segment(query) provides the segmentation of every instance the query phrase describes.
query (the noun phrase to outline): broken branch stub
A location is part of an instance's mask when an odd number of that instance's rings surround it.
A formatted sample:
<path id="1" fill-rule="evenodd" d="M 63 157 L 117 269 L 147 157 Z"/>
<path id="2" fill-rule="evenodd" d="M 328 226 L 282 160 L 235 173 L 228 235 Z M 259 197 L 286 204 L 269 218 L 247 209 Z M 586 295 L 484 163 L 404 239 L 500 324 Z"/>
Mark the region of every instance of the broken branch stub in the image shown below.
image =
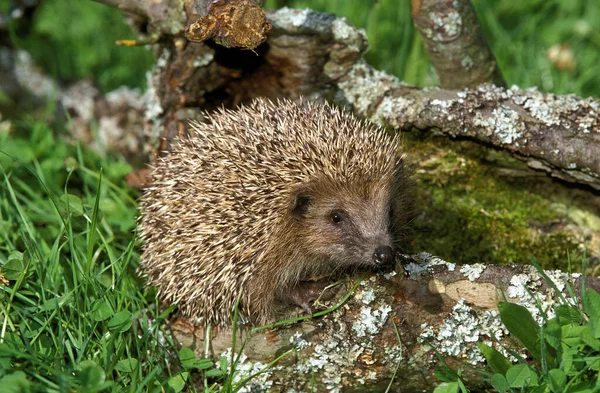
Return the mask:
<path id="1" fill-rule="evenodd" d="M 209 39 L 227 48 L 239 48 L 252 50 L 264 42 L 267 37 L 267 33 L 271 28 L 260 5 L 253 1 L 247 0 L 219 0 L 208 2 L 208 13 L 200 17 L 194 22 L 187 26 L 184 36 L 191 42 L 203 42 Z"/>

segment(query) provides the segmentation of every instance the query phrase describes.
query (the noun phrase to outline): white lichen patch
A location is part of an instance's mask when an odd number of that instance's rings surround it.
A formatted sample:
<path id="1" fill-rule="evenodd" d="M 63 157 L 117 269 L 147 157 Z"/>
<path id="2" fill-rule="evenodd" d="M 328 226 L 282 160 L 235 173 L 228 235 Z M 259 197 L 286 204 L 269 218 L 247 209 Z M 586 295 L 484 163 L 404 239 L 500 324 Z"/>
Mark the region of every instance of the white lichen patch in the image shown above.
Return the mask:
<path id="1" fill-rule="evenodd" d="M 478 263 L 479 264 L 466 265 L 462 266 L 460 270 L 460 272 L 464 274 L 468 279 L 469 281 L 473 281 L 481 276 L 481 275 L 485 269 L 485 265 Z"/>
<path id="2" fill-rule="evenodd" d="M 492 336 L 500 337 L 506 334 L 507 332 L 500 320 L 498 313 L 494 311 L 480 311 L 474 310 L 466 304 L 463 298 L 454 307 L 452 313 L 443 322 L 439 327 L 437 332 L 431 327 L 426 324 L 421 325 L 422 332 L 420 336 L 420 341 L 427 341 L 433 344 L 437 350 L 444 354 L 465 359 L 472 364 L 480 363 L 484 361 L 484 357 L 474 344 L 482 339 L 482 337 L 492 338 Z"/>
<path id="3" fill-rule="evenodd" d="M 410 278 L 414 280 L 419 276 L 426 275 L 432 272 L 432 269 L 437 266 L 442 266 L 446 267 L 448 271 L 454 271 L 456 267 L 456 264 L 447 262 L 438 257 L 426 252 L 422 252 L 410 257 L 419 263 L 411 263 L 405 266 L 404 267 L 405 271 L 409 273 Z"/>
<path id="4" fill-rule="evenodd" d="M 432 99 L 434 100 L 431 100 L 431 105 L 436 106 L 438 106 L 445 110 L 452 106 L 452 101 L 436 99 Z"/>
<path id="5" fill-rule="evenodd" d="M 364 307 L 361 311 L 360 316 L 358 321 L 354 323 L 352 327 L 358 337 L 363 337 L 369 334 L 377 334 L 386 321 L 392 309 L 389 305 L 385 304 L 374 311 L 371 307 Z"/>
<path id="6" fill-rule="evenodd" d="M 526 273 L 514 275 L 511 279 L 509 287 L 506 292 L 510 299 L 514 299 L 520 304 L 527 308 L 537 323 L 542 324 L 546 320 L 555 317 L 554 308 L 559 301 L 558 295 L 553 290 L 543 293 L 539 290 L 544 280 L 536 269 L 532 266 L 528 266 Z M 567 286 L 568 282 L 579 277 L 580 273 L 574 273 L 570 275 L 558 270 L 553 271 L 544 271 L 545 273 L 559 291 L 563 292 Z"/>
<path id="7" fill-rule="evenodd" d="M 59 89 L 58 85 L 53 79 L 46 76 L 35 64 L 30 54 L 23 50 L 18 50 L 16 56 L 14 70 L 14 74 L 17 80 L 17 82 L 35 96 L 52 96 L 56 94 Z"/>
<path id="8" fill-rule="evenodd" d="M 376 110 L 371 117 L 371 121 L 372 121 L 382 127 L 387 126 L 398 128 L 405 126 L 401 119 L 415 118 L 417 109 L 414 99 L 407 99 L 401 96 L 394 97 L 386 96 L 380 102 Z M 399 86 L 402 83 L 397 82 Z"/>
<path id="9" fill-rule="evenodd" d="M 145 104 L 146 109 L 144 113 L 144 120 L 147 121 L 153 122 L 161 116 L 164 111 L 162 107 L 160 102 L 161 102 L 157 92 L 152 74 L 149 71 L 146 75 L 147 81 L 147 89 L 144 95 L 143 100 Z M 158 131 L 155 136 L 159 135 L 161 131 Z"/>
<path id="10" fill-rule="evenodd" d="M 462 60 L 461 58 L 461 64 L 466 70 L 470 70 L 473 66 L 474 64 L 473 60 L 470 56 L 466 55 Z"/>
<path id="11" fill-rule="evenodd" d="M 363 303 L 367 305 L 371 303 L 375 300 L 376 296 L 373 290 L 371 289 L 366 289 L 368 290 L 364 290 L 356 295 L 357 300 L 359 300 Z"/>
<path id="12" fill-rule="evenodd" d="M 457 11 L 453 10 L 445 14 L 433 12 L 429 13 L 429 19 L 434 23 L 435 27 L 434 31 L 428 31 L 429 37 L 437 41 L 445 41 L 457 36 L 460 32 L 462 25 L 462 19 L 460 15 Z"/>
<path id="13" fill-rule="evenodd" d="M 453 309 L 452 313 L 440 326 L 437 332 L 426 324 L 421 326 L 422 332 L 420 336 L 421 340 L 431 342 L 442 353 L 467 359 L 470 363 L 476 363 L 483 360 L 481 353 L 471 343 L 479 341 L 483 342 L 487 336 L 489 342 L 493 342 L 493 337 L 499 338 L 509 333 L 502 323 L 497 312 L 492 310 L 482 311 L 473 310 L 461 299 Z M 542 324 L 545 320 L 554 317 L 554 310 L 557 300 L 553 292 L 540 293 L 539 288 L 542 284 L 542 278 L 532 266 L 527 273 L 515 275 L 511 279 L 507 294 L 529 310 L 538 324 Z M 580 274 L 570 275 L 560 271 L 546 271 L 547 275 L 560 291 L 564 291 L 567 282 L 572 278 L 577 278 Z M 502 353 L 510 358 L 509 354 L 499 348 Z M 567 298 L 567 302 L 576 303 L 573 299 Z M 544 310 L 544 316 L 540 310 Z M 534 298 L 530 295 L 535 293 Z"/>
<path id="14" fill-rule="evenodd" d="M 378 98 L 384 95 L 386 91 L 396 88 L 400 86 L 398 79 L 383 72 L 374 69 L 367 64 L 364 60 L 359 60 L 352 68 L 348 74 L 338 85 L 343 92 L 346 99 L 349 103 L 353 105 L 355 111 L 364 114 L 368 114 L 371 103 L 378 101 Z"/>
<path id="15" fill-rule="evenodd" d="M 343 384 L 342 378 L 347 370 L 355 364 L 360 355 L 364 352 L 364 348 L 357 344 L 352 345 L 346 340 L 339 338 L 334 333 L 330 339 L 337 345 L 316 345 L 312 354 L 309 358 L 301 361 L 295 365 L 295 371 L 300 374 L 310 374 L 315 370 L 319 370 L 328 391 L 339 391 Z M 360 372 L 352 374 L 353 381 L 359 378 L 366 378 L 367 374 L 361 375 Z"/>
<path id="16" fill-rule="evenodd" d="M 308 347 L 312 344 L 311 343 L 304 339 L 303 335 L 299 332 L 297 332 L 292 336 L 291 336 L 289 340 L 290 342 L 294 347 L 295 348 L 300 350 Z"/>
<path id="17" fill-rule="evenodd" d="M 576 121 L 577 131 L 584 133 L 590 133 L 594 126 L 598 124 L 600 105 L 597 100 L 591 99 L 582 99 L 574 95 L 558 95 L 541 93 L 535 87 L 521 91 L 514 89 L 509 90 L 513 93 L 511 98 L 516 103 L 526 109 L 531 116 L 546 126 L 562 126 L 567 128 L 571 128 L 571 123 L 564 120 L 572 118 Z"/>
<path id="18" fill-rule="evenodd" d="M 292 9 L 287 7 L 283 7 L 274 12 L 273 17 L 270 19 L 274 26 L 283 29 L 288 29 L 291 27 L 295 27 L 297 28 L 303 26 L 306 22 L 310 13 L 313 11 L 309 9 L 297 10 L 299 9 Z"/>
<path id="19" fill-rule="evenodd" d="M 496 134 L 499 140 L 503 144 L 510 144 L 523 137 L 524 127 L 517 112 L 504 106 L 500 106 L 492 111 L 490 115 L 484 115 L 478 112 L 473 120 L 474 125 L 484 128 L 488 137 Z"/>
<path id="20" fill-rule="evenodd" d="M 237 392 L 248 393 L 256 393 L 269 392 L 273 383 L 270 379 L 273 372 L 265 365 L 259 362 L 255 362 L 249 361 L 246 355 L 241 353 L 235 369 L 233 372 L 233 382 L 234 384 L 238 383 L 252 375 L 255 375 L 264 369 L 265 371 L 246 382 L 242 388 Z M 219 356 L 227 360 L 227 367 L 230 373 L 231 371 L 232 349 L 229 348 Z"/>
<path id="21" fill-rule="evenodd" d="M 366 32 L 362 29 L 358 29 L 352 25 L 344 18 L 336 18 L 332 24 L 332 33 L 335 41 L 340 42 L 346 43 L 351 50 L 358 52 L 360 51 L 359 43 L 367 40 Z"/>
<path id="22" fill-rule="evenodd" d="M 211 63 L 214 59 L 214 52 L 211 48 L 211 50 L 207 50 L 206 52 L 199 56 L 195 58 L 192 64 L 195 68 L 203 67 Z"/>
<path id="23" fill-rule="evenodd" d="M 393 345 L 395 346 L 387 347 L 385 349 L 385 353 L 386 355 L 383 362 L 388 363 L 391 361 L 396 362 L 403 360 L 403 351 L 401 346 L 399 345 Z"/>

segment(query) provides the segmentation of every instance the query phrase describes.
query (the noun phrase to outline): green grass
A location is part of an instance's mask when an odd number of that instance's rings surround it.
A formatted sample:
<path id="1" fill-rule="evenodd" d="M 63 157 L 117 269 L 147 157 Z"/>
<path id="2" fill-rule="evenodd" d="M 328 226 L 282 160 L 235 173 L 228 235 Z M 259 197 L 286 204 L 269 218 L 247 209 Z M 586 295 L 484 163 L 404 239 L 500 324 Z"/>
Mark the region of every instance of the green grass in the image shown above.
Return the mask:
<path id="1" fill-rule="evenodd" d="M 74 1 L 45 1 L 38 7 L 30 34 L 13 42 L 17 47 L 27 50 L 33 57 L 36 63 L 44 69 L 47 74 L 63 81 L 72 81 L 91 78 L 102 91 L 107 92 L 123 85 L 142 88 L 146 86 L 146 72 L 150 70 L 153 63 L 153 55 L 149 47 L 125 47 L 115 45 L 115 41 L 121 39 L 135 39 L 136 36 L 125 22 L 123 15 L 118 10 L 90 0 L 78 0 Z"/>
<path id="2" fill-rule="evenodd" d="M 60 392 L 75 391 L 158 392 L 170 382 L 169 365 L 177 351 L 161 330 L 160 322 L 162 318 L 154 293 L 146 293 L 142 283 L 135 273 L 138 257 L 134 236 L 136 208 L 133 191 L 127 188 L 122 178 L 131 168 L 121 159 L 102 157 L 89 150 L 61 142 L 47 126 L 38 122 L 24 122 L 16 126 L 11 137 L 4 129 L 0 134 L 0 149 L 13 157 L 0 153 L 0 262 L 2 275 L 9 281 L 0 287 L 0 383 L 2 391 L 27 392 Z"/>

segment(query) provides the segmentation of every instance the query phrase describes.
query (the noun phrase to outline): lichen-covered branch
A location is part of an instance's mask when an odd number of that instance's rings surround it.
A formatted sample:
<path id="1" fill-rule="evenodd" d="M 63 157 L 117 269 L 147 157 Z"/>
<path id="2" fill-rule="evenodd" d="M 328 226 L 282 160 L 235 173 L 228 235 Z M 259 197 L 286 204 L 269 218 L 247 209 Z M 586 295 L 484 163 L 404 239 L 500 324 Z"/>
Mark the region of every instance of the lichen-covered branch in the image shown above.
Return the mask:
<path id="1" fill-rule="evenodd" d="M 291 351 L 276 367 L 271 368 L 254 382 L 262 388 L 269 387 L 275 391 L 305 391 L 313 382 L 315 391 L 325 391 L 363 384 L 373 390 L 374 386 L 386 386 L 395 371 L 394 391 L 400 387 L 403 392 L 422 391 L 424 386 L 434 386 L 438 383 L 433 374 L 438 360 L 432 347 L 445 356 L 452 366 L 465 362 L 482 367 L 484 358 L 477 348 L 476 342 L 494 343 L 496 338 L 509 348 L 524 354 L 522 349 L 515 346 L 515 340 L 507 340 L 508 332 L 501 322 L 496 306 L 503 298 L 501 289 L 509 301 L 521 304 L 528 308 L 539 324 L 543 321 L 538 304 L 543 304 L 543 310 L 552 310 L 552 305 L 557 303 L 557 296 L 533 267 L 516 265 L 501 267 L 478 264 L 457 266 L 425 253 L 406 257 L 405 265 L 390 273 L 364 277 L 347 303 L 325 316 L 258 332 L 251 335 L 245 347 L 242 365 L 238 365 L 238 370 L 258 370 L 281 354 Z M 188 320 L 178 319 L 170 325 L 174 337 L 184 346 L 193 348 L 199 356 L 205 355 L 205 331 Z M 216 357 L 231 351 L 232 333 L 226 329 L 214 333 L 211 342 L 212 354 Z M 568 296 L 567 285 L 573 285 L 577 294 L 581 284 L 579 277 L 570 283 L 568 274 L 556 271 L 547 273 L 556 286 Z M 336 303 L 353 286 L 349 284 L 329 289 L 333 298 L 324 303 L 322 308 Z M 587 278 L 586 288 L 600 289 L 599 279 Z M 239 333 L 238 345 L 244 340 L 248 329 Z M 495 345 L 498 350 L 505 351 L 502 347 Z"/>
<path id="2" fill-rule="evenodd" d="M 588 185 L 600 191 L 600 101 L 591 98 L 583 99 L 572 95 L 562 96 L 540 93 L 536 88 L 521 90 L 515 87 L 507 89 L 490 85 L 482 85 L 474 89 L 456 90 L 447 90 L 435 88 L 418 89 L 403 85 L 374 70 L 362 60 L 355 64 L 350 73 L 340 80 L 340 86 L 345 97 L 354 104 L 354 109 L 359 115 L 370 118 L 383 125 L 401 129 L 416 128 L 422 130 L 436 130 L 453 137 L 466 137 L 519 154 L 532 168 L 544 170 L 561 179 Z"/>
<path id="3" fill-rule="evenodd" d="M 458 89 L 477 86 L 483 83 L 491 83 L 500 86 L 506 85 L 493 55 L 487 44 L 473 6 L 469 0 L 413 0 L 412 5 L 413 20 L 417 29 L 421 35 L 433 65 L 438 75 L 441 87 L 449 89 Z"/>

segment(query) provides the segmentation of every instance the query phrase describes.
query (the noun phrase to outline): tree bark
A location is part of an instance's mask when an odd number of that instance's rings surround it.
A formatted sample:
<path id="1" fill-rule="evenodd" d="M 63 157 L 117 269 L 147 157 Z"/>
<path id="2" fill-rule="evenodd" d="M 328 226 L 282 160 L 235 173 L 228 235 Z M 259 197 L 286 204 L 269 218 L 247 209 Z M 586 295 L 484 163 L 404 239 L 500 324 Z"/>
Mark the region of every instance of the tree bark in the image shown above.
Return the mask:
<path id="1" fill-rule="evenodd" d="M 415 25 L 423 40 L 439 79 L 441 87 L 447 89 L 460 89 L 470 87 L 475 87 L 483 83 L 489 83 L 505 87 L 505 83 L 492 52 L 487 44 L 473 6 L 469 0 L 412 0 L 412 12 Z"/>

